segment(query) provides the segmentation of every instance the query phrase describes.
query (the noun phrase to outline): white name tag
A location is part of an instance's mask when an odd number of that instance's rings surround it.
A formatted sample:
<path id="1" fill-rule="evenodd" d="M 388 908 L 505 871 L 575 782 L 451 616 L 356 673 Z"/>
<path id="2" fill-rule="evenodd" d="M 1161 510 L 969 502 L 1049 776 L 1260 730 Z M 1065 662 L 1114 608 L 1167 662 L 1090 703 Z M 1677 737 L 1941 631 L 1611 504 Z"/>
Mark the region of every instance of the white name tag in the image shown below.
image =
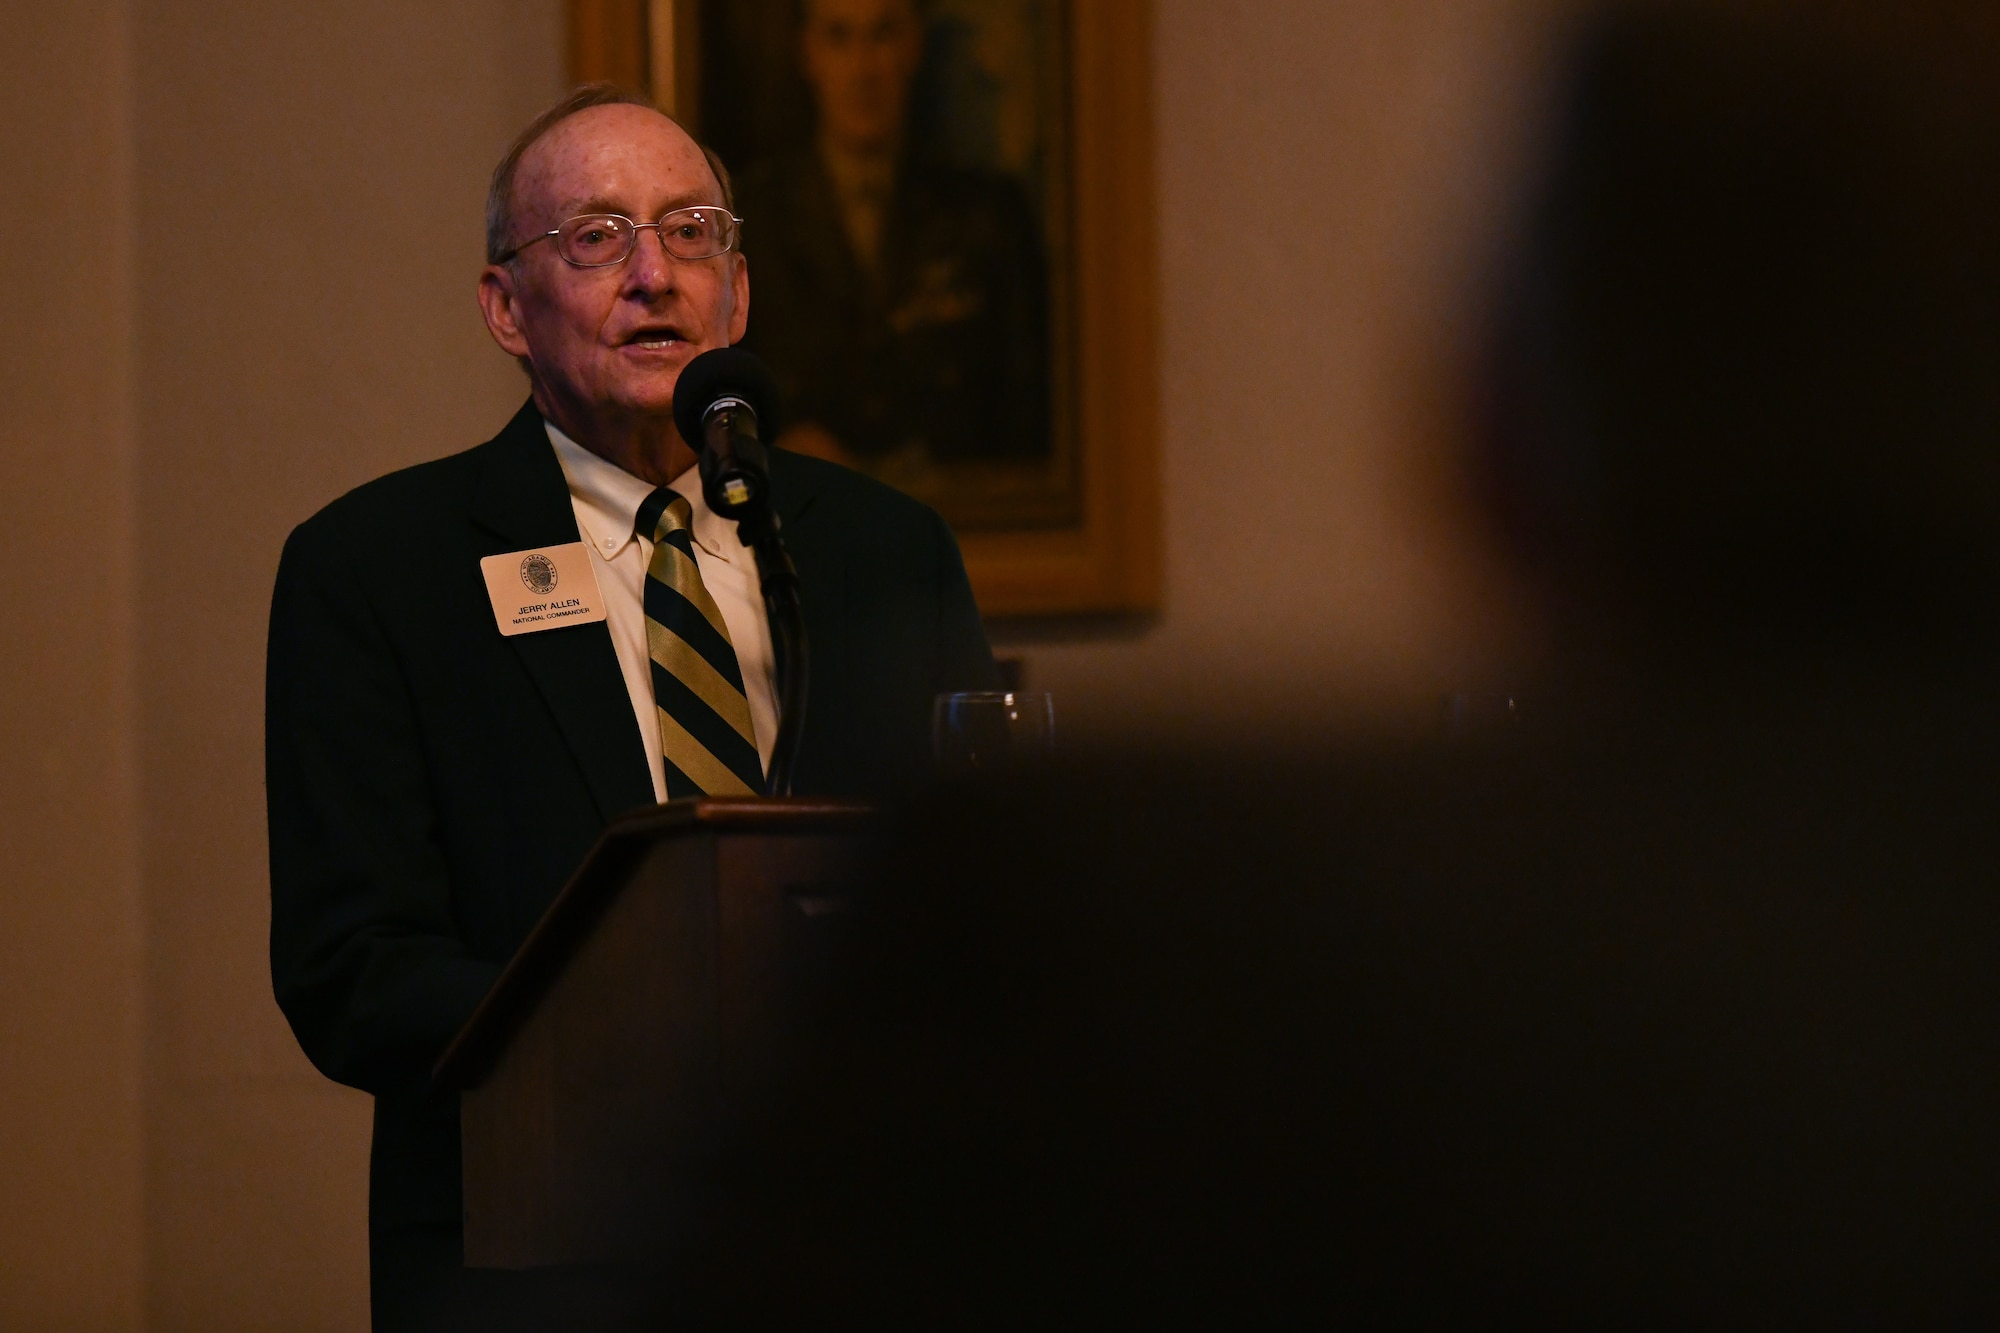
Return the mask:
<path id="1" fill-rule="evenodd" d="M 481 567 L 501 635 L 508 636 L 606 620 L 608 611 L 597 585 L 588 548 L 581 542 L 554 547 L 533 549 L 482 558 Z"/>

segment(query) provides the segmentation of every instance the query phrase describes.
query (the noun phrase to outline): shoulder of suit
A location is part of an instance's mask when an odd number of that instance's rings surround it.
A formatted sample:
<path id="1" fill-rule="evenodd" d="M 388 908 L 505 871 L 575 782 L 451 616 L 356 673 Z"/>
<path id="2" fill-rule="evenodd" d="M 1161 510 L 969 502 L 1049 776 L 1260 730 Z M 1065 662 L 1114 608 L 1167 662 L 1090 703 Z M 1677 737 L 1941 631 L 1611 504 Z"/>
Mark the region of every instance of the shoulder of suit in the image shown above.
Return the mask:
<path id="1" fill-rule="evenodd" d="M 942 518 L 928 505 L 880 481 L 848 467 L 784 449 L 772 449 L 775 483 L 781 493 L 789 487 L 803 487 L 810 491 L 813 508 L 873 522 L 930 529 L 943 523 Z"/>

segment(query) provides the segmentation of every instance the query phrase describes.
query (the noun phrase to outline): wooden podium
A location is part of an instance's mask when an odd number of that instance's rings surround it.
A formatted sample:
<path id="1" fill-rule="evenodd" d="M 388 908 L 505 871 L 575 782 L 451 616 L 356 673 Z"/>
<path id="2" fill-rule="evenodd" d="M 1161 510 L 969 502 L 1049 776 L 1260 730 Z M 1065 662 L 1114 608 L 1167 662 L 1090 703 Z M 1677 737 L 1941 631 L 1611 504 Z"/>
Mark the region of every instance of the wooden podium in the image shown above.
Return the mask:
<path id="1" fill-rule="evenodd" d="M 666 1254 L 688 1227 L 689 1184 L 700 1176 L 731 1105 L 759 1086 L 781 1060 L 815 955 L 826 948 L 864 860 L 873 813 L 865 806 L 807 799 L 699 798 L 666 804 L 613 824 L 589 854 L 436 1067 L 439 1085 L 461 1089 L 466 1264 L 490 1268 L 652 1263 Z"/>

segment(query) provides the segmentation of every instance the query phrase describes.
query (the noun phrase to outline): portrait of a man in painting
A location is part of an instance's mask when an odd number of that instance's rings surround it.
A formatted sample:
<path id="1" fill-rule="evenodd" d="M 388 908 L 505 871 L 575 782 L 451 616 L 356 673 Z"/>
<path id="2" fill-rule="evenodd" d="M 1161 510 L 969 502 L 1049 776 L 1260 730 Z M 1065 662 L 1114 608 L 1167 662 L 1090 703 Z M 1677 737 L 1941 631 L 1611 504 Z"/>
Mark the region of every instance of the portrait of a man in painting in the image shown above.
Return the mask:
<path id="1" fill-rule="evenodd" d="M 1062 16 L 1053 0 L 730 0 L 702 6 L 700 130 L 734 168 L 755 297 L 745 345 L 771 363 L 786 394 L 784 445 L 860 468 L 937 506 L 958 527 L 1061 524 L 1076 506 L 1074 447 L 1064 411 L 1062 217 L 1067 201 L 1062 93 Z"/>

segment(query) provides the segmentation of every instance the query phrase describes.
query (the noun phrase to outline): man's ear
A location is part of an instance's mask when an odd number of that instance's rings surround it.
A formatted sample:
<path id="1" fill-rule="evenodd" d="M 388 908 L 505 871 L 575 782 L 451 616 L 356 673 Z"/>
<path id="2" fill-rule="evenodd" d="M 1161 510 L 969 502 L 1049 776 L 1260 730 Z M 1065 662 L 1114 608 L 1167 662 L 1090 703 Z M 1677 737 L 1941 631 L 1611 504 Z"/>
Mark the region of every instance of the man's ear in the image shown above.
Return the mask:
<path id="1" fill-rule="evenodd" d="M 734 261 L 734 268 L 730 279 L 732 288 L 732 311 L 730 316 L 728 340 L 732 345 L 741 340 L 746 331 L 749 307 L 749 283 L 747 269 L 747 257 L 735 251 L 731 256 Z"/>
<path id="2" fill-rule="evenodd" d="M 525 360 L 529 353 L 528 343 L 519 321 L 519 279 L 513 271 L 502 265 L 489 265 L 481 272 L 478 288 L 478 300 L 489 332 L 499 346 L 510 355 Z"/>

